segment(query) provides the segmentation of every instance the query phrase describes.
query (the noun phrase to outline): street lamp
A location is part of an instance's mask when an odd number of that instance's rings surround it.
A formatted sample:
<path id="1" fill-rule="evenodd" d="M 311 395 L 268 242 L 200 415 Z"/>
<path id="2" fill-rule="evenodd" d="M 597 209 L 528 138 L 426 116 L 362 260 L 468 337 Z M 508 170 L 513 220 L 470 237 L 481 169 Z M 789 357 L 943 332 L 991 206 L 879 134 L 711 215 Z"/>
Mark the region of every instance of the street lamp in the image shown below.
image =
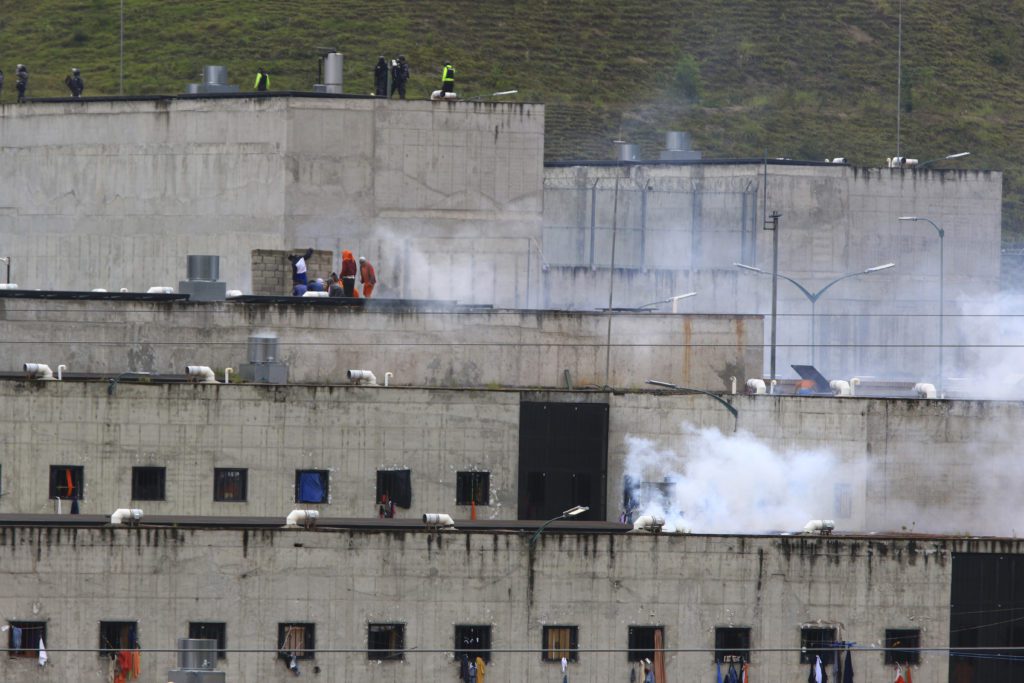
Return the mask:
<path id="1" fill-rule="evenodd" d="M 778 273 L 778 277 L 786 280 L 797 287 L 811 303 L 812 311 L 811 319 L 812 365 L 816 363 L 815 353 L 816 349 L 816 303 L 826 291 L 839 282 L 854 277 L 877 272 L 895 267 L 895 263 L 889 263 L 846 274 L 833 280 L 817 291 L 813 293 L 806 288 L 799 282 L 788 276 Z M 734 266 L 757 273 L 767 275 L 771 274 L 759 268 L 735 262 Z"/>
<path id="2" fill-rule="evenodd" d="M 575 517 L 586 512 L 590 509 L 588 506 L 583 506 L 577 505 L 565 511 L 560 515 L 543 523 L 538 529 L 532 537 L 530 541 L 530 546 L 533 546 L 545 528 L 550 524 L 556 521 Z"/>
<path id="3" fill-rule="evenodd" d="M 930 224 L 936 229 L 940 243 L 939 291 L 939 376 L 938 381 L 939 395 L 942 395 L 944 367 L 944 343 L 943 345 L 944 324 L 944 230 L 929 218 L 916 216 L 902 216 L 897 219 L 901 221 L 924 221 Z"/>
<path id="4" fill-rule="evenodd" d="M 675 296 L 666 299 L 648 303 L 642 305 L 636 308 L 639 309 L 643 309 L 649 306 L 654 306 L 671 302 L 672 304 L 672 312 L 677 313 L 677 302 L 680 300 L 695 296 L 698 292 L 690 292 L 688 293 Z"/>
<path id="5" fill-rule="evenodd" d="M 735 432 L 738 428 L 738 410 L 731 404 L 719 396 L 706 390 L 684 387 L 672 383 L 649 379 L 646 379 L 645 383 L 691 393 L 699 393 L 710 397 L 718 402 L 733 415 L 735 420 L 734 427 Z"/>
<path id="6" fill-rule="evenodd" d="M 961 152 L 959 153 L 950 154 L 940 158 L 933 159 L 917 164 L 916 168 L 921 168 L 927 165 L 940 161 L 956 159 L 965 157 L 970 155 L 970 152 Z"/>

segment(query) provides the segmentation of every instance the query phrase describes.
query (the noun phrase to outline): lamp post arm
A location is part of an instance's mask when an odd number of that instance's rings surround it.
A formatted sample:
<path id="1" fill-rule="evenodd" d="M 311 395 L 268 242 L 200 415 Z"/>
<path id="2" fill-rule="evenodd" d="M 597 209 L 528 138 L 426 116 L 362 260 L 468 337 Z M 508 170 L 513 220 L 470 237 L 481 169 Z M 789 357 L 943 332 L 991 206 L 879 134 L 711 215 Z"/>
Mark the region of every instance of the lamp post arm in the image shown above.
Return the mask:
<path id="1" fill-rule="evenodd" d="M 568 516 L 563 514 L 555 518 L 551 519 L 547 521 L 542 524 L 531 538 L 530 542 L 530 546 L 533 546 L 545 528 L 552 523 L 566 518 Z"/>

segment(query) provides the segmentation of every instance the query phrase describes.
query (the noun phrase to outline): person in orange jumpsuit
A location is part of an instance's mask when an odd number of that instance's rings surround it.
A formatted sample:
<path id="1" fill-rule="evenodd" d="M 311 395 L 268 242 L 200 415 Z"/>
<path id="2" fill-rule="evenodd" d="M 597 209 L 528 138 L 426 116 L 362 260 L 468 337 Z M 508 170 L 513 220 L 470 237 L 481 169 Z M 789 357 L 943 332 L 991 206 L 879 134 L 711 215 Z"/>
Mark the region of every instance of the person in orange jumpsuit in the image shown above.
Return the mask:
<path id="1" fill-rule="evenodd" d="M 349 297 L 354 297 L 355 282 L 357 271 L 357 267 L 355 259 L 351 251 L 347 250 L 342 250 L 342 261 L 340 273 L 340 278 L 344 291 L 344 296 Z"/>
<path id="2" fill-rule="evenodd" d="M 362 294 L 364 298 L 370 298 L 377 282 L 374 268 L 371 263 L 367 260 L 365 256 L 360 256 L 359 261 L 360 281 L 362 284 Z"/>

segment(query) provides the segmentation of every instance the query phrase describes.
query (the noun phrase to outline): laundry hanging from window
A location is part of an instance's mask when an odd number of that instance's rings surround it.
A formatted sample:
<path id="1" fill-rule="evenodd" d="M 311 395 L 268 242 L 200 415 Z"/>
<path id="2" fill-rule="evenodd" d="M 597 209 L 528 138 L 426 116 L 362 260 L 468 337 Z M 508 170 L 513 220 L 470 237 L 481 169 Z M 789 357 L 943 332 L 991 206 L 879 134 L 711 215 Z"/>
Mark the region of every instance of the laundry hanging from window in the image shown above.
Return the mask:
<path id="1" fill-rule="evenodd" d="M 377 470 L 377 484 L 376 501 L 381 502 L 387 501 L 396 506 L 407 509 L 411 508 L 412 491 L 411 486 L 411 470 Z"/>

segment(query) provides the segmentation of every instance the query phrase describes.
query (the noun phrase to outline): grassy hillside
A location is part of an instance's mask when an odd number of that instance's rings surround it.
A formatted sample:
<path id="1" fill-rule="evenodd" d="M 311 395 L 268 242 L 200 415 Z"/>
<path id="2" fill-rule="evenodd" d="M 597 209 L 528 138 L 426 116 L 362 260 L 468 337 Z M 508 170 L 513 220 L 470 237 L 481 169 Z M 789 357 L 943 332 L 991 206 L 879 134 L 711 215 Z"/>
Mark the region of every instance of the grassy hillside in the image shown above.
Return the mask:
<path id="1" fill-rule="evenodd" d="M 450 58 L 458 69 L 458 91 L 467 96 L 518 87 L 520 99 L 548 103 L 547 158 L 608 159 L 613 138 L 624 137 L 655 155 L 666 129 L 687 130 L 707 158 L 771 155 L 813 159 L 844 155 L 856 164 L 876 166 L 896 152 L 897 0 L 478 0 L 362 2 L 351 0 L 281 0 L 243 3 L 236 0 L 125 0 L 125 94 L 177 93 L 200 76 L 203 64 L 226 64 L 231 81 L 247 87 L 258 64 L 269 68 L 274 89 L 309 90 L 316 79 L 316 46 L 336 46 L 346 55 L 345 91 L 369 93 L 376 56 L 406 54 L 414 71 L 409 93 L 423 97 L 438 85 L 441 62 Z M 1024 0 L 903 0 L 903 104 L 901 150 L 907 156 L 930 159 L 961 151 L 974 153 L 948 167 L 1002 170 L 1006 175 L 1003 231 L 1008 239 L 1024 239 Z M 87 81 L 87 95 L 118 94 L 120 0 L 0 0 L 0 66 L 8 77 L 2 100 L 13 101 L 14 64 L 24 61 L 31 70 L 30 96 L 61 95 L 65 70 L 78 65 Z"/>

